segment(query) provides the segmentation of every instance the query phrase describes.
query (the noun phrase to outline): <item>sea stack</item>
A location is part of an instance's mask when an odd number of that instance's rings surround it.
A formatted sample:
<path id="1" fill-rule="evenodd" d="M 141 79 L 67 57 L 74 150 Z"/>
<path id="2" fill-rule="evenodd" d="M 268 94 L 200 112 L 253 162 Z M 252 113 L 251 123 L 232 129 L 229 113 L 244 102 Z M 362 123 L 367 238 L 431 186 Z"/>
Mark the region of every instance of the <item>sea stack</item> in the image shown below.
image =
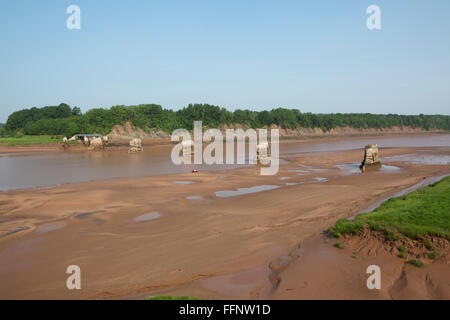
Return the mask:
<path id="1" fill-rule="evenodd" d="M 369 144 L 365 146 L 364 159 L 361 164 L 360 168 L 363 172 L 367 169 L 373 169 L 371 168 L 377 169 L 381 167 L 381 162 L 379 161 L 378 146 L 377 144 Z"/>
<path id="2" fill-rule="evenodd" d="M 88 148 L 88 150 L 92 151 L 95 150 L 99 150 L 103 149 L 103 143 L 101 138 L 96 137 L 91 140 L 90 139 L 90 144 Z"/>
<path id="3" fill-rule="evenodd" d="M 142 144 L 142 140 L 139 138 L 132 138 L 134 139 L 130 140 L 129 145 L 130 146 L 128 152 L 129 153 L 138 153 L 143 151 Z"/>
<path id="4" fill-rule="evenodd" d="M 269 166 L 270 164 L 270 154 L 268 154 L 268 148 L 269 146 L 267 142 L 263 142 L 265 143 L 261 143 L 256 146 L 256 157 L 257 163 L 258 163 L 263 166 Z"/>

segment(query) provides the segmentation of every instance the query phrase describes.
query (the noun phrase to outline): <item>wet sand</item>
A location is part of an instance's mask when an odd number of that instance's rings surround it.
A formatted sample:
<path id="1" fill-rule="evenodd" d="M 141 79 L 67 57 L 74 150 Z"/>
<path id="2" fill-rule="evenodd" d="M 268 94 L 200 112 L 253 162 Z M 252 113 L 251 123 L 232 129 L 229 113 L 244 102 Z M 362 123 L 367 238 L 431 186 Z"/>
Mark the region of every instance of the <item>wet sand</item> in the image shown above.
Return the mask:
<path id="1" fill-rule="evenodd" d="M 427 178 L 450 173 L 450 165 L 426 165 L 407 162 L 385 162 L 401 170 L 349 174 L 335 165 L 361 162 L 362 150 L 290 154 L 284 157 L 287 161 L 276 176 L 260 176 L 258 167 L 137 178 L 78 183 L 53 188 L 0 192 L 0 299 L 83 299 L 140 298 L 154 294 L 183 294 L 208 298 L 396 298 L 387 294 L 367 293 L 365 269 L 361 272 L 361 260 L 356 259 L 354 268 L 348 268 L 347 255 L 326 244 L 324 249 L 302 252 L 305 248 L 301 245 L 318 236 L 338 219 L 350 217 L 371 204 Z M 380 150 L 381 157 L 398 156 L 408 154 L 428 154 L 449 156 L 449 147 L 389 148 Z M 73 264 L 80 266 L 82 273 L 82 290 L 66 290 L 66 267 Z M 304 277 L 298 275 L 306 270 L 295 268 L 289 255 L 317 262 L 309 265 Z M 227 198 L 216 197 L 217 192 L 243 189 L 256 191 Z M 393 261 L 385 266 L 395 274 L 400 267 Z M 436 263 L 433 268 L 441 275 L 449 271 Z M 274 291 L 274 269 L 282 280 Z M 159 213 L 156 219 L 138 219 L 150 213 Z M 331 266 L 339 272 L 332 282 Z M 267 185 L 279 188 L 254 188 Z M 312 290 L 298 290 L 306 285 Z M 179 181 L 195 182 L 186 185 Z M 329 280 L 322 272 L 329 273 Z M 418 294 L 417 298 L 428 297 Z M 285 182 L 282 177 L 291 178 Z"/>

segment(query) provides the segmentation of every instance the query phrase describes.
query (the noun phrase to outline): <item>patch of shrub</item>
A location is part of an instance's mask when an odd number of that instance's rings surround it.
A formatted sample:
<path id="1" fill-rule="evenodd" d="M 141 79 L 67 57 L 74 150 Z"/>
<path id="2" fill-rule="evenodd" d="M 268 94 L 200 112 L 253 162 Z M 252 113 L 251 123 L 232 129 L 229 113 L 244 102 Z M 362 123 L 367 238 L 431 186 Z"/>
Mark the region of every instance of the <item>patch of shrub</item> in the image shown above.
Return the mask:
<path id="1" fill-rule="evenodd" d="M 436 259 L 439 255 L 439 251 L 435 249 L 433 251 L 428 254 L 428 257 L 431 259 Z"/>
<path id="2" fill-rule="evenodd" d="M 412 259 L 408 261 L 408 264 L 410 264 L 420 268 L 424 266 L 424 263 L 420 260 Z"/>
<path id="3" fill-rule="evenodd" d="M 346 246 L 342 244 L 339 242 L 338 242 L 334 244 L 334 247 L 341 249 L 345 249 Z"/>

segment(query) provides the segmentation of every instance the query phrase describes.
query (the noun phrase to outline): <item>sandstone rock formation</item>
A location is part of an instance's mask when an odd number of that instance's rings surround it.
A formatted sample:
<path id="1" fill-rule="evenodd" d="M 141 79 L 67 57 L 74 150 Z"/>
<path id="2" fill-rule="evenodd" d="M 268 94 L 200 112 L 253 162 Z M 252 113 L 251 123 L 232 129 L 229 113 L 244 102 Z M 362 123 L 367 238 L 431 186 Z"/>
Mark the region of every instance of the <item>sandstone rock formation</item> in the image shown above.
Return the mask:
<path id="1" fill-rule="evenodd" d="M 129 153 L 136 153 L 141 152 L 143 151 L 142 144 L 142 140 L 139 138 L 134 138 L 130 141 L 129 145 L 130 145 L 128 152 Z"/>
<path id="2" fill-rule="evenodd" d="M 103 143 L 102 139 L 97 137 L 98 138 L 93 138 L 90 142 L 89 150 L 99 150 L 103 149 Z"/>
<path id="3" fill-rule="evenodd" d="M 378 144 L 369 144 L 365 146 L 364 159 L 361 164 L 360 167 L 363 172 L 368 168 L 377 168 L 381 167 L 381 163 L 379 160 Z"/>
<path id="4" fill-rule="evenodd" d="M 170 139 L 170 134 L 164 132 L 158 129 L 154 128 L 148 128 L 145 130 L 134 126 L 129 122 L 127 122 L 123 125 L 115 125 L 107 136 L 108 136 L 109 140 L 129 140 L 134 138 L 149 139 Z"/>
<path id="5" fill-rule="evenodd" d="M 69 147 L 68 142 L 68 141 L 67 137 L 63 137 L 62 141 L 63 141 L 61 145 L 63 149 L 67 149 Z"/>
<path id="6" fill-rule="evenodd" d="M 270 164 L 270 154 L 268 154 L 268 152 L 269 144 L 266 142 L 262 143 L 259 143 L 256 147 L 256 152 L 257 162 L 261 165 L 266 166 Z"/>

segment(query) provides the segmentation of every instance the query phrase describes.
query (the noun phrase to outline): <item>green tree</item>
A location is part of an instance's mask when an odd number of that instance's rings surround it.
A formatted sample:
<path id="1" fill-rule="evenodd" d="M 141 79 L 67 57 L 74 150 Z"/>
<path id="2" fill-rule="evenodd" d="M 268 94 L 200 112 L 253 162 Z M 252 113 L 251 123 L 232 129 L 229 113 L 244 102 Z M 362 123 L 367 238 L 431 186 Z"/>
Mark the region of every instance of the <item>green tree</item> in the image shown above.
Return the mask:
<path id="1" fill-rule="evenodd" d="M 78 116 L 82 115 L 81 109 L 80 108 L 75 106 L 75 107 L 72 108 L 72 115 L 74 116 Z"/>
<path id="2" fill-rule="evenodd" d="M 14 134 L 23 133 L 31 135 L 72 135 L 76 133 L 96 133 L 105 134 L 109 133 L 114 125 L 129 123 L 144 130 L 151 128 L 159 129 L 169 133 L 178 128 L 192 129 L 194 120 L 202 120 L 204 127 L 218 127 L 222 125 L 239 124 L 245 127 L 260 128 L 275 125 L 285 128 L 320 128 L 325 131 L 339 127 L 349 127 L 358 129 L 371 128 L 386 128 L 410 126 L 416 128 L 450 130 L 450 116 L 444 115 L 399 115 L 391 114 L 385 115 L 364 113 L 336 114 L 324 114 L 302 113 L 298 110 L 294 109 L 279 108 L 257 112 L 246 109 L 238 109 L 232 112 L 218 106 L 206 104 L 191 104 L 177 111 L 163 109 L 160 105 L 152 104 L 144 104 L 133 106 L 116 105 L 109 109 L 97 108 L 92 109 L 83 114 L 78 107 L 71 107 L 66 104 L 21 110 L 11 114 L 2 129 L 2 134 Z"/>

